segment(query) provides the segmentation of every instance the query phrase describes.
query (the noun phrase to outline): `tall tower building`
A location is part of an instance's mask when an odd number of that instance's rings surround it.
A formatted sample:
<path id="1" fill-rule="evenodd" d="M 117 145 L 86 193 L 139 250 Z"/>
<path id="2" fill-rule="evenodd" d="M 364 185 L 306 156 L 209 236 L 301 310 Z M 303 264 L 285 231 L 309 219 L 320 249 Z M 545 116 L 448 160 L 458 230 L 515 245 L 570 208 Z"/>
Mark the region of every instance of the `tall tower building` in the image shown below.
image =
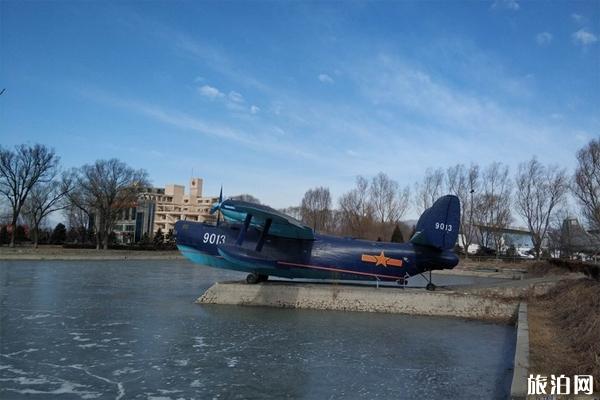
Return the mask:
<path id="1" fill-rule="evenodd" d="M 192 178 L 190 181 L 190 197 L 193 198 L 202 197 L 202 193 L 203 179 L 199 178 Z"/>

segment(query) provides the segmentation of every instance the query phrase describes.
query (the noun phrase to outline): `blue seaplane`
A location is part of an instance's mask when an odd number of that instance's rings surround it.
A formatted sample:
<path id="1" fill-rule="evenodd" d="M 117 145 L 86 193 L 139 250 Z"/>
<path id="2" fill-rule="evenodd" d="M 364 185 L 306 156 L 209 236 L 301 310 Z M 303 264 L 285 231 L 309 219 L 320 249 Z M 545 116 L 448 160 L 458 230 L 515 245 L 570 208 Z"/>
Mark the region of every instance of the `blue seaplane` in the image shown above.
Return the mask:
<path id="1" fill-rule="evenodd" d="M 456 196 L 447 195 L 440 198 L 420 216 L 413 237 L 407 243 L 392 243 L 354 239 L 321 234 L 299 221 L 268 206 L 230 199 L 215 204 L 210 212 L 220 212 L 224 221 L 217 220 L 217 224 L 178 220 L 174 230 L 177 246 L 183 255 L 196 264 L 239 271 L 248 273 L 246 282 L 252 284 L 267 281 L 270 276 L 293 279 L 359 280 L 394 281 L 404 285 L 406 279 L 420 273 L 428 280 L 427 289 L 434 290 L 435 286 L 431 281 L 431 270 L 453 268 L 459 261 L 454 249 L 457 240 L 460 220 L 460 202 Z"/>

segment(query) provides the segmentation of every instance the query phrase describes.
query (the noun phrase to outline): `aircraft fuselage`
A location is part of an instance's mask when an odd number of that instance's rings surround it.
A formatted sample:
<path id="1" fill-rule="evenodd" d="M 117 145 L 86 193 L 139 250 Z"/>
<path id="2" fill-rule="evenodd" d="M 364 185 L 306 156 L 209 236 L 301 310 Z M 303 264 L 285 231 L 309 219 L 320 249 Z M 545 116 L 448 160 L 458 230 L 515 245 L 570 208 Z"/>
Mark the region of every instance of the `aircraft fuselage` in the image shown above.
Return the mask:
<path id="1" fill-rule="evenodd" d="M 223 224 L 216 226 L 203 223 L 187 221 L 178 221 L 175 227 L 178 248 L 187 258 L 196 263 L 213 267 L 231 269 L 266 276 L 276 276 L 286 278 L 318 279 L 402 281 L 409 277 L 433 269 L 453 268 L 458 262 L 457 256 L 451 250 L 439 250 L 410 243 L 396 243 L 378 242 L 316 234 L 313 240 L 290 239 L 266 234 L 260 246 L 262 232 L 251 225 L 240 243 L 240 232 L 244 226 L 240 224 Z M 227 249 L 237 246 L 247 253 L 244 262 L 231 263 L 227 259 Z"/>

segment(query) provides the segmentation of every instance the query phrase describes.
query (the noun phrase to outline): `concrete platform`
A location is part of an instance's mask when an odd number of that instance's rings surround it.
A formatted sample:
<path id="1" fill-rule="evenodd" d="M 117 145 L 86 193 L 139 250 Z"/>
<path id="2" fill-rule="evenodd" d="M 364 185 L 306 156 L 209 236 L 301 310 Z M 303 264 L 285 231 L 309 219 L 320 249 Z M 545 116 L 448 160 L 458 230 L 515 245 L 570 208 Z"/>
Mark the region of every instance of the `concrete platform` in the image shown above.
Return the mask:
<path id="1" fill-rule="evenodd" d="M 521 400 L 527 398 L 527 382 L 529 367 L 529 339 L 528 316 L 527 303 L 521 303 L 518 311 L 517 330 L 517 337 L 514 361 L 513 378 L 511 388 L 511 400 Z"/>
<path id="2" fill-rule="evenodd" d="M 377 288 L 345 285 L 278 282 L 269 282 L 251 285 L 244 282 L 222 282 L 212 285 L 196 302 L 202 304 L 213 304 L 315 309 L 326 310 L 397 313 L 420 315 L 454 317 L 509 323 L 515 322 L 519 304 L 518 300 L 442 289 L 431 292 L 423 289 L 408 289 L 384 287 Z"/>

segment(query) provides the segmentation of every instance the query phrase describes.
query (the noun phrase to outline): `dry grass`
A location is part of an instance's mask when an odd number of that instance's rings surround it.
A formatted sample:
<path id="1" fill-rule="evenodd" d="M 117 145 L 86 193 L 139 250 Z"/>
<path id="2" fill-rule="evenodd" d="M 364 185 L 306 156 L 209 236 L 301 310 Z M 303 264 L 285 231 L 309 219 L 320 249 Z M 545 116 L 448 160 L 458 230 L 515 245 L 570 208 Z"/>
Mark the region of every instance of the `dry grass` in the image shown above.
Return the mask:
<path id="1" fill-rule="evenodd" d="M 491 258 L 483 260 L 481 259 L 467 259 L 461 258 L 459 262 L 458 269 L 462 268 L 466 269 L 473 268 L 479 268 L 483 267 L 485 268 L 510 269 L 520 269 L 527 268 L 531 264 L 535 262 L 530 260 L 525 260 L 518 262 L 514 262 L 507 260 Z"/>
<path id="2" fill-rule="evenodd" d="M 551 374 L 563 373 L 570 377 L 577 374 L 593 375 L 597 381 L 595 387 L 600 387 L 600 335 L 600 283 L 591 279 L 578 279 L 559 282 L 555 288 L 547 295 L 542 298 L 529 298 L 529 318 L 532 373 Z"/>
<path id="3" fill-rule="evenodd" d="M 569 274 L 571 271 L 567 268 L 560 266 L 554 264 L 546 261 L 536 261 L 529 264 L 527 269 L 529 276 L 533 277 L 537 277 L 549 275 L 556 275 L 560 276 Z"/>
<path id="4" fill-rule="evenodd" d="M 593 263 L 570 260 L 556 259 L 549 259 L 551 260 L 539 261 L 531 263 L 528 268 L 529 273 L 533 276 L 541 276 L 550 274 L 553 275 L 563 275 L 571 273 L 580 273 L 597 281 L 600 281 L 600 266 Z"/>

